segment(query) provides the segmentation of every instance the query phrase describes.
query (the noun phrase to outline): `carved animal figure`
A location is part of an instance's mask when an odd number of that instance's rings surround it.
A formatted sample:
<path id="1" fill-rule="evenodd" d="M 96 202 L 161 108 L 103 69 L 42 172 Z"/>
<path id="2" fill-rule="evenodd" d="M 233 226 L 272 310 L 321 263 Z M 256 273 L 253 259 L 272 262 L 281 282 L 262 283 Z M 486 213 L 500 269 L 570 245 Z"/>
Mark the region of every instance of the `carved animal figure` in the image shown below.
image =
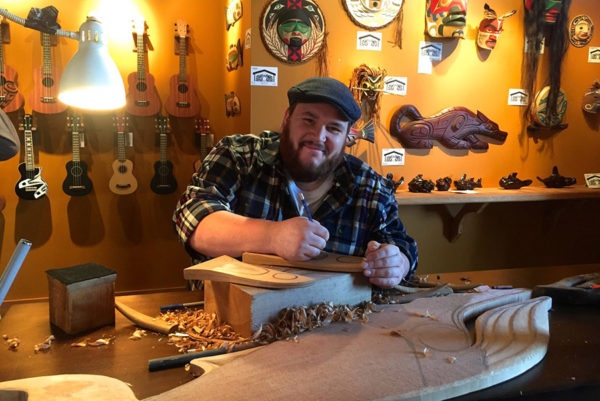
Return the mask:
<path id="1" fill-rule="evenodd" d="M 589 113 L 596 114 L 600 108 L 600 82 L 596 79 L 593 84 L 591 88 L 587 89 L 583 97 L 582 106 L 583 110 Z"/>
<path id="2" fill-rule="evenodd" d="M 390 124 L 390 134 L 407 148 L 421 148 L 430 149 L 434 146 L 432 140 L 436 140 L 446 147 L 454 149 L 488 149 L 488 143 L 482 141 L 475 135 L 481 135 L 504 142 L 508 133 L 500 130 L 497 124 L 489 119 L 481 112 L 474 113 L 465 107 L 454 107 L 448 108 L 430 117 L 423 117 L 414 105 L 403 105 L 393 114 Z"/>

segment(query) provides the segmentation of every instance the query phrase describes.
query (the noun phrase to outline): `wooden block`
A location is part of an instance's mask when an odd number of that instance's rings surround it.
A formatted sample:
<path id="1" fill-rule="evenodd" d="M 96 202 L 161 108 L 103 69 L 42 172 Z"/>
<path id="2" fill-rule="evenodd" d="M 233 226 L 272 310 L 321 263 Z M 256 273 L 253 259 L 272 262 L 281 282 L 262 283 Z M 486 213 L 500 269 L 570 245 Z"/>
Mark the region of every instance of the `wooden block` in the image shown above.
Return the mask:
<path id="1" fill-rule="evenodd" d="M 57 269 L 46 270 L 49 287 L 49 297 L 50 323 L 68 334 L 76 334 L 114 323 L 115 319 L 114 304 L 114 283 L 117 272 L 95 263 L 89 263 L 80 265 Z"/>
<path id="2" fill-rule="evenodd" d="M 317 257 L 308 261 L 289 261 L 276 255 L 244 252 L 242 256 L 242 262 L 258 265 L 279 266 L 302 268 L 323 271 L 346 272 L 363 272 L 363 266 L 364 258 L 360 257 L 323 252 Z"/>
<path id="3" fill-rule="evenodd" d="M 307 286 L 313 284 L 313 279 L 302 275 L 241 262 L 229 256 L 224 255 L 198 264 L 184 269 L 184 278 L 187 280 L 205 280 L 220 281 L 266 288 L 294 288 Z"/>
<path id="4" fill-rule="evenodd" d="M 242 336 L 249 336 L 263 324 L 277 317 L 280 310 L 285 308 L 304 305 L 309 306 L 324 302 L 355 305 L 371 299 L 371 288 L 366 278 L 360 274 L 306 271 L 301 271 L 303 275 L 313 278 L 314 284 L 307 287 L 273 290 L 223 282 L 205 281 L 205 311 L 216 313 L 220 320 L 229 324 Z M 293 274 L 300 271 L 287 268 L 286 272 Z"/>

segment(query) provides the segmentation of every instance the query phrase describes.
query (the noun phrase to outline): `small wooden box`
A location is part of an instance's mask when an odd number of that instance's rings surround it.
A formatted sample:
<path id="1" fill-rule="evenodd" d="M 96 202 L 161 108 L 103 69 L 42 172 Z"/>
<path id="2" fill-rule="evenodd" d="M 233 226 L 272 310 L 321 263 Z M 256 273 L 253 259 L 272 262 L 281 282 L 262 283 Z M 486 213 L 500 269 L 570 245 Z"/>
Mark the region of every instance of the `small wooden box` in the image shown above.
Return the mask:
<path id="1" fill-rule="evenodd" d="M 321 272 L 305 270 L 293 270 L 287 269 L 287 273 L 296 273 L 313 278 L 316 282 L 311 286 L 287 289 L 270 289 L 206 280 L 205 285 L 205 311 L 217 314 L 220 321 L 229 323 L 240 335 L 248 337 L 262 325 L 277 317 L 281 309 L 303 305 L 310 306 L 324 302 L 355 305 L 371 299 L 371 287 L 367 279 L 360 273 Z"/>
<path id="2" fill-rule="evenodd" d="M 88 263 L 69 267 L 47 270 L 49 289 L 49 301 L 50 323 L 68 334 L 76 334 L 92 330 L 102 326 L 114 324 L 115 320 L 114 303 L 114 284 L 117 272 L 95 263 Z"/>

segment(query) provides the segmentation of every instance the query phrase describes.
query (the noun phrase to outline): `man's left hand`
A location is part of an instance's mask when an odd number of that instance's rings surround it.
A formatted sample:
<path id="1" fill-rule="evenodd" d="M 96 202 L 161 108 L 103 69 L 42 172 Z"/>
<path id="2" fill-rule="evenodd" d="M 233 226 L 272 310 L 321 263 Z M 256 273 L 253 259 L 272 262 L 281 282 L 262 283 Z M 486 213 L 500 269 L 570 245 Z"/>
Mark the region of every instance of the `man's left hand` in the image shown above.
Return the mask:
<path id="1" fill-rule="evenodd" d="M 381 244 L 376 241 L 369 241 L 366 253 L 363 274 L 368 277 L 371 284 L 386 288 L 390 288 L 399 284 L 402 279 L 409 273 L 410 263 L 406 255 L 400 251 L 396 245 L 388 244 Z"/>

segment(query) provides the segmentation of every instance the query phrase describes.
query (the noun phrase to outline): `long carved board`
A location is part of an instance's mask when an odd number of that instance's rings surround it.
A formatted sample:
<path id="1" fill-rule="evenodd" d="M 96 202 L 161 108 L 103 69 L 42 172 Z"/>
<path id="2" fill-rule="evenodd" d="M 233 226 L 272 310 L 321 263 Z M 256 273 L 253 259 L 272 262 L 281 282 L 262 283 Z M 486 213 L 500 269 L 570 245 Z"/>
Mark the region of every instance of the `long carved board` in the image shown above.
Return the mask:
<path id="1" fill-rule="evenodd" d="M 344 255 L 332 253 L 322 252 L 320 256 L 307 261 L 289 261 L 276 255 L 245 252 L 242 255 L 242 262 L 258 265 L 279 266 L 302 268 L 313 270 L 340 272 L 362 272 L 364 259 L 361 257 Z"/>
<path id="2" fill-rule="evenodd" d="M 455 294 L 437 298 L 418 299 L 408 304 L 383 306 L 381 313 L 370 314 L 368 322 L 338 323 L 299 336 L 297 341 L 279 341 L 236 359 L 226 365 L 168 392 L 152 397 L 146 400 L 195 400 L 201 393 L 206 400 L 237 400 L 241 399 L 286 400 L 326 399 L 331 400 L 442 400 L 486 388 L 518 376 L 538 363 L 546 353 L 549 336 L 548 313 L 552 300 L 546 296 L 529 300 L 530 290 L 515 289 L 511 290 L 492 290 L 479 294 Z M 464 322 L 477 316 L 474 341 Z"/>
<path id="3" fill-rule="evenodd" d="M 229 256 L 224 255 L 195 265 L 184 269 L 184 278 L 187 280 L 209 280 L 233 283 L 265 288 L 292 288 L 310 286 L 315 281 L 311 278 L 297 274 L 241 262 Z"/>

